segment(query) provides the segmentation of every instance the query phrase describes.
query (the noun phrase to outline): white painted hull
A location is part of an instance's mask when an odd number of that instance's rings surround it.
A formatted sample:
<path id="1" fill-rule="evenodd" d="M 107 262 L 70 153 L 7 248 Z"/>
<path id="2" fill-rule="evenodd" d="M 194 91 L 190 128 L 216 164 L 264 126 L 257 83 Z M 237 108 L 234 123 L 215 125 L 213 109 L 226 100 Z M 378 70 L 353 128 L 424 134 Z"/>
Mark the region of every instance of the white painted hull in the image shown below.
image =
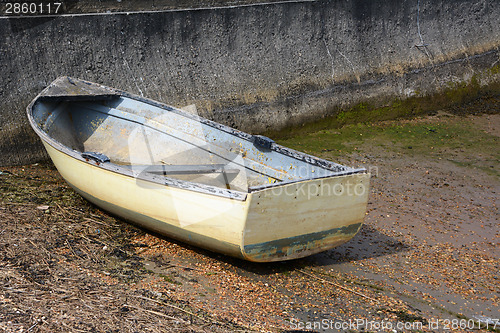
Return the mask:
<path id="1" fill-rule="evenodd" d="M 369 174 L 345 167 L 342 172 L 329 172 L 328 162 L 295 152 L 276 145 L 272 149 L 256 148 L 244 141 L 247 137 L 243 134 L 235 133 L 242 138 L 241 149 L 255 155 L 262 162 L 246 162 L 246 168 L 257 175 L 253 177 L 263 182 L 269 178 L 271 183 L 251 188 L 246 192 L 222 189 L 168 178 L 149 177 L 141 178 L 121 166 L 108 161 L 102 163 L 88 159 L 73 148 L 69 149 L 49 134 L 55 135 L 70 143 L 76 140 L 63 133 L 54 132 L 53 127 L 59 130 L 64 129 L 68 120 L 57 120 L 53 111 L 44 106 L 36 105 L 36 99 L 27 110 L 30 122 L 40 137 L 49 155 L 63 178 L 79 193 L 88 200 L 114 214 L 152 231 L 207 249 L 251 261 L 264 262 L 293 259 L 303 257 L 330 249 L 350 240 L 360 229 L 365 214 L 369 189 Z M 301 163 L 307 166 L 305 179 L 299 177 L 279 184 L 267 175 L 285 175 Z M 86 136 L 84 143 L 96 146 L 95 142 L 105 142 L 97 136 L 110 132 L 108 123 L 104 122 L 94 127 L 91 137 Z M 278 170 L 276 165 L 268 167 L 263 162 L 273 159 L 288 166 Z M 108 118 L 115 119 L 117 111 L 109 111 Z M 106 152 L 112 155 L 115 148 L 107 142 L 110 147 Z M 41 108 L 40 114 L 32 115 L 33 109 Z M 321 177 L 314 178 L 320 171 Z M 52 125 L 58 121 L 60 126 Z M 218 135 L 219 140 L 226 139 Z M 70 115 L 71 122 L 75 116 Z"/>
<path id="2" fill-rule="evenodd" d="M 358 231 L 362 225 L 366 210 L 369 188 L 369 174 L 364 173 L 321 179 L 316 179 L 285 185 L 281 187 L 251 193 L 246 223 L 244 224 L 242 249 L 245 259 L 252 261 L 274 261 L 304 257 L 336 247 L 350 240 Z"/>
<path id="3" fill-rule="evenodd" d="M 45 143 L 47 151 L 62 177 L 79 193 L 88 200 L 108 211 L 148 229 L 159 233 L 218 252 L 241 257 L 242 232 L 248 208 L 246 201 L 237 201 L 225 198 L 161 185 L 144 181 L 110 171 L 76 160 Z"/>
<path id="4" fill-rule="evenodd" d="M 366 209 L 368 194 L 369 174 L 343 176 L 330 179 L 311 180 L 287 185 L 279 190 L 275 188 L 249 194 L 247 200 L 239 201 L 146 182 L 106 170 L 76 160 L 44 143 L 48 153 L 63 178 L 79 193 L 88 200 L 107 211 L 155 232 L 217 252 L 258 262 L 278 261 L 304 257 L 330 249 L 349 241 L 358 231 L 362 224 Z M 344 193 L 338 193 L 342 188 Z"/>

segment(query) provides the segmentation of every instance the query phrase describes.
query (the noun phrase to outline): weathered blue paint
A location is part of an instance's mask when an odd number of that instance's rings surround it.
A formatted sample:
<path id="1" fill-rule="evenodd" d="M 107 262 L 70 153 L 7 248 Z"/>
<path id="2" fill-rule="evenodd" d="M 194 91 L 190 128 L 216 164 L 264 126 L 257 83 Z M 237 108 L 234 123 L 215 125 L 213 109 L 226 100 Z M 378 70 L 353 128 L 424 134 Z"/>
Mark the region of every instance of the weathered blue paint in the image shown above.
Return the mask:
<path id="1" fill-rule="evenodd" d="M 314 233 L 306 234 L 293 237 L 254 244 L 244 246 L 244 252 L 248 260 L 253 260 L 258 261 L 262 260 L 269 261 L 269 259 L 273 257 L 277 259 L 290 256 L 297 253 L 314 249 L 329 248 L 329 244 L 334 243 L 342 244 L 352 238 L 359 230 L 362 224 L 363 223 L 356 223 L 347 226 Z M 322 242 L 325 246 L 320 246 Z"/>

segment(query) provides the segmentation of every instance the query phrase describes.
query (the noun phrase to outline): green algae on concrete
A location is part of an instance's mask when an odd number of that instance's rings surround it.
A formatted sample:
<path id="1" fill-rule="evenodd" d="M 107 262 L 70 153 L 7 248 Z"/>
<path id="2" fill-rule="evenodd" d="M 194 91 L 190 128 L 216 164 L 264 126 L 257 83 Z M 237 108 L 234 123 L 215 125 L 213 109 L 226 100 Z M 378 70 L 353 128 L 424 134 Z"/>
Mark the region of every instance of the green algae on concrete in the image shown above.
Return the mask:
<path id="1" fill-rule="evenodd" d="M 494 82 L 485 86 L 481 86 L 479 76 L 473 76 L 468 83 L 449 83 L 447 88 L 433 95 L 421 96 L 418 91 L 412 96 L 405 99 L 396 98 L 382 105 L 368 102 L 363 102 L 350 107 L 330 111 L 332 116 L 325 117 L 320 120 L 286 128 L 278 131 L 269 131 L 263 134 L 274 139 L 286 139 L 317 131 L 336 129 L 349 125 L 361 123 L 366 124 L 387 120 L 391 120 L 400 118 L 409 119 L 420 115 L 433 114 L 440 110 L 446 109 L 452 113 L 470 113 L 470 106 L 486 100 L 497 100 L 500 96 L 500 82 Z M 494 75 L 500 66 L 496 65 L 488 71 L 488 75 Z M 472 113 L 493 113 L 499 111 L 483 109 Z M 464 104 L 466 111 L 462 111 Z M 472 106 L 472 110 L 478 109 Z"/>
<path id="2" fill-rule="evenodd" d="M 284 139 L 277 140 L 278 143 L 289 147 L 328 159 L 334 159 L 356 152 L 363 154 L 370 154 L 371 150 L 376 147 L 408 155 L 424 155 L 436 159 L 447 160 L 459 166 L 477 169 L 492 175 L 500 176 L 500 162 L 499 137 L 489 133 L 476 126 L 466 117 L 458 117 L 447 113 L 443 113 L 437 116 L 407 120 L 388 121 L 371 124 L 362 123 L 347 125 L 337 129 L 324 129 Z"/>

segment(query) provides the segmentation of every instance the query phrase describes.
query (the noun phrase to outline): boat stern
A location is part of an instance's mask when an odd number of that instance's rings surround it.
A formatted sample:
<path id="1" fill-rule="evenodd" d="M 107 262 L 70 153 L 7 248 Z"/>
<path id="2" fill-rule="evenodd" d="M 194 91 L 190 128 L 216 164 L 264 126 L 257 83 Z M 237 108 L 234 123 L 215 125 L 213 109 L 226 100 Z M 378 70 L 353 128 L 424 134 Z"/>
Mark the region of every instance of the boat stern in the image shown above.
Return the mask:
<path id="1" fill-rule="evenodd" d="M 324 251 L 340 245 L 350 240 L 360 229 L 365 215 L 368 198 L 370 173 L 357 173 L 355 174 L 306 181 L 294 183 L 250 193 L 248 218 L 244 229 L 242 251 L 245 258 L 250 261 L 261 262 L 279 261 L 300 258 Z"/>

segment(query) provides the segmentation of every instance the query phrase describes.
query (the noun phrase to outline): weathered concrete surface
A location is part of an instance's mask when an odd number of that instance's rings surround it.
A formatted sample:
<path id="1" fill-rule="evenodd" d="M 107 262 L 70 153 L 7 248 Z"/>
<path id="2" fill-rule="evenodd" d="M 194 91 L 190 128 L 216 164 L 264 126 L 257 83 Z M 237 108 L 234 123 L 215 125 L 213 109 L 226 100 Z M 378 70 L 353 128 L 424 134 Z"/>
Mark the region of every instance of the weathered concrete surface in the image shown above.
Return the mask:
<path id="1" fill-rule="evenodd" d="M 347 105 L 370 99 L 380 100 L 434 92 L 456 82 L 466 82 L 475 74 L 483 85 L 498 80 L 498 72 L 489 69 L 498 64 L 500 40 L 500 3 L 494 0 L 422 1 L 336 1 L 332 0 L 278 3 L 187 10 L 89 15 L 74 15 L 39 18 L 0 18 L 0 62 L 4 68 L 0 72 L 0 164 L 17 164 L 35 161 L 45 156 L 24 115 L 26 105 L 44 87 L 60 75 L 68 75 L 101 83 L 178 106 L 195 103 L 201 115 L 247 131 L 258 132 L 299 123 L 328 115 L 340 105 Z"/>

